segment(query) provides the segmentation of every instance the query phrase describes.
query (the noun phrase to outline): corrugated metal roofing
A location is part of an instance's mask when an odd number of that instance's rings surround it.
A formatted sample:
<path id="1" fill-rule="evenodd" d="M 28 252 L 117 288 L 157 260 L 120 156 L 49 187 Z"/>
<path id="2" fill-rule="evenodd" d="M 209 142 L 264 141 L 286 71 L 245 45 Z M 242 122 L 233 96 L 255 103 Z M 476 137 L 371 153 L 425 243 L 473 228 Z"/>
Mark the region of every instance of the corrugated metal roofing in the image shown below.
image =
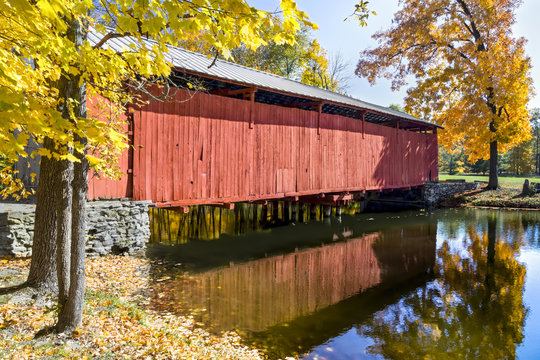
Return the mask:
<path id="1" fill-rule="evenodd" d="M 407 120 L 417 123 L 428 124 L 441 128 L 441 126 L 417 118 L 406 113 L 366 102 L 344 95 L 265 72 L 218 59 L 213 66 L 209 67 L 214 60 L 204 55 L 173 46 L 168 46 L 170 54 L 166 54 L 166 59 L 179 69 L 205 76 L 209 76 L 232 82 L 256 87 L 261 89 L 272 90 L 308 98 L 315 100 L 321 100 L 385 114 L 389 116 Z M 109 39 L 105 45 L 118 52 L 129 50 L 130 44 L 137 44 L 136 38 L 131 37 Z M 96 45 L 103 35 L 90 31 L 89 36 L 89 42 Z M 149 48 L 156 42 L 149 39 L 144 40 Z"/>

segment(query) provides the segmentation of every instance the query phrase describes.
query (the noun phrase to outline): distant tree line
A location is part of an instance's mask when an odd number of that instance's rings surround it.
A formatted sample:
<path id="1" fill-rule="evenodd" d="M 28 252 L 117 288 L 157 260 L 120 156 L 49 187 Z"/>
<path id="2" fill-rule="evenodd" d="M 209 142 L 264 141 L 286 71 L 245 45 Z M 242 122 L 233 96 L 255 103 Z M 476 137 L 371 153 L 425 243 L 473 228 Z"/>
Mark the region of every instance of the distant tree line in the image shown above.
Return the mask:
<path id="1" fill-rule="evenodd" d="M 517 175 L 540 174 L 540 109 L 533 109 L 531 116 L 531 138 L 514 147 L 507 152 L 499 155 L 500 166 L 499 173 L 504 173 Z M 461 145 L 457 145 L 449 151 L 441 146 L 439 153 L 439 163 L 440 171 L 452 175 L 458 173 L 470 173 L 486 175 L 489 170 L 489 161 L 481 159 L 473 161 L 469 161 L 469 155 Z"/>

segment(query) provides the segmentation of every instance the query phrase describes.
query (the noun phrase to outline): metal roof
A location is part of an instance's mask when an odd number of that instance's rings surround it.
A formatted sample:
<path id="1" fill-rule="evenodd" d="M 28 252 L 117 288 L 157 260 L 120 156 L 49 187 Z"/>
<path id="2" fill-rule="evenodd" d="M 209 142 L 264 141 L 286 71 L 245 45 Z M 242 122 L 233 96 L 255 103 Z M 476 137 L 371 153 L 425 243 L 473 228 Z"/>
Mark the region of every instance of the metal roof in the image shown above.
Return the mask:
<path id="1" fill-rule="evenodd" d="M 331 102 L 338 106 L 342 105 L 374 112 L 396 118 L 407 120 L 414 123 L 442 128 L 438 125 L 412 116 L 406 113 L 370 103 L 348 96 L 279 76 L 219 59 L 211 66 L 214 60 L 205 55 L 193 52 L 177 47 L 168 45 L 169 53 L 165 55 L 166 59 L 175 66 L 178 70 L 219 79 L 225 82 L 230 82 L 269 91 L 276 91 L 287 94 L 293 97 L 298 96 L 315 100 Z M 139 44 L 135 37 L 121 37 L 108 40 L 105 45 L 118 52 L 129 51 L 132 44 Z M 104 36 L 91 30 L 88 36 L 90 44 L 96 44 Z M 157 42 L 151 39 L 143 39 L 149 49 Z"/>

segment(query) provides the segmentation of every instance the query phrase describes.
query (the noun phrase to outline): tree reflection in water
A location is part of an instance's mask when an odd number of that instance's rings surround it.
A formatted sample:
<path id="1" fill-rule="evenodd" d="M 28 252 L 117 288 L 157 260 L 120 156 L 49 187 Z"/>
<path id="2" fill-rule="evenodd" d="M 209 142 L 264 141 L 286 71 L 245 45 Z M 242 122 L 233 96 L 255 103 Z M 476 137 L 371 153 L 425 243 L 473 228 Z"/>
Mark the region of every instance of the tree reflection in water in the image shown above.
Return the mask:
<path id="1" fill-rule="evenodd" d="M 372 338 L 375 343 L 367 351 L 374 355 L 378 354 L 388 359 L 515 359 L 516 349 L 523 340 L 523 332 L 527 310 L 523 302 L 523 294 L 526 268 L 517 260 L 524 228 L 522 222 L 505 222 L 504 229 L 500 225 L 499 212 L 492 211 L 480 227 L 476 220 L 466 225 L 462 243 L 458 246 L 456 241 L 445 240 L 439 248 L 436 269 L 438 279 L 421 287 L 395 304 L 378 313 L 357 329 L 360 334 Z M 460 232 L 449 226 L 451 236 Z"/>

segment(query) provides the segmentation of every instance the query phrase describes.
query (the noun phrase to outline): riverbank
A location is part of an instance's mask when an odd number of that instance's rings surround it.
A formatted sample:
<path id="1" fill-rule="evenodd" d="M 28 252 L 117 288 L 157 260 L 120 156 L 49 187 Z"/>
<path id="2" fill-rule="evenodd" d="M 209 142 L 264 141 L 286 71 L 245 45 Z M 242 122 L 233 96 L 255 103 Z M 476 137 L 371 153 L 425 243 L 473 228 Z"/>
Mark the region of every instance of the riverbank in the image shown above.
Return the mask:
<path id="1" fill-rule="evenodd" d="M 123 256 L 107 256 L 87 260 L 87 285 L 85 310 L 81 329 L 71 336 L 61 337 L 52 335 L 34 340 L 36 332 L 55 323 L 56 313 L 53 300 L 43 303 L 11 303 L 12 298 L 8 295 L 0 295 L 0 359 L 26 359 L 57 358 L 80 359 L 114 359 L 118 358 L 143 359 L 264 359 L 263 355 L 258 350 L 241 345 L 239 336 L 230 332 L 217 337 L 199 328 L 192 318 L 153 311 L 151 306 L 153 299 L 160 298 L 164 294 L 154 293 L 149 281 L 157 282 L 161 279 L 152 279 L 148 259 Z M 30 261 L 26 259 L 0 259 L 0 287 L 4 287 L 19 284 L 24 281 L 28 271 Z"/>
<path id="2" fill-rule="evenodd" d="M 521 196 L 522 188 L 519 184 L 507 183 L 503 183 L 500 189 L 496 190 L 486 190 L 483 188 L 458 195 L 445 201 L 440 205 L 447 207 L 464 206 L 489 207 L 509 208 L 530 209 L 540 209 L 540 193 L 533 196 Z"/>

